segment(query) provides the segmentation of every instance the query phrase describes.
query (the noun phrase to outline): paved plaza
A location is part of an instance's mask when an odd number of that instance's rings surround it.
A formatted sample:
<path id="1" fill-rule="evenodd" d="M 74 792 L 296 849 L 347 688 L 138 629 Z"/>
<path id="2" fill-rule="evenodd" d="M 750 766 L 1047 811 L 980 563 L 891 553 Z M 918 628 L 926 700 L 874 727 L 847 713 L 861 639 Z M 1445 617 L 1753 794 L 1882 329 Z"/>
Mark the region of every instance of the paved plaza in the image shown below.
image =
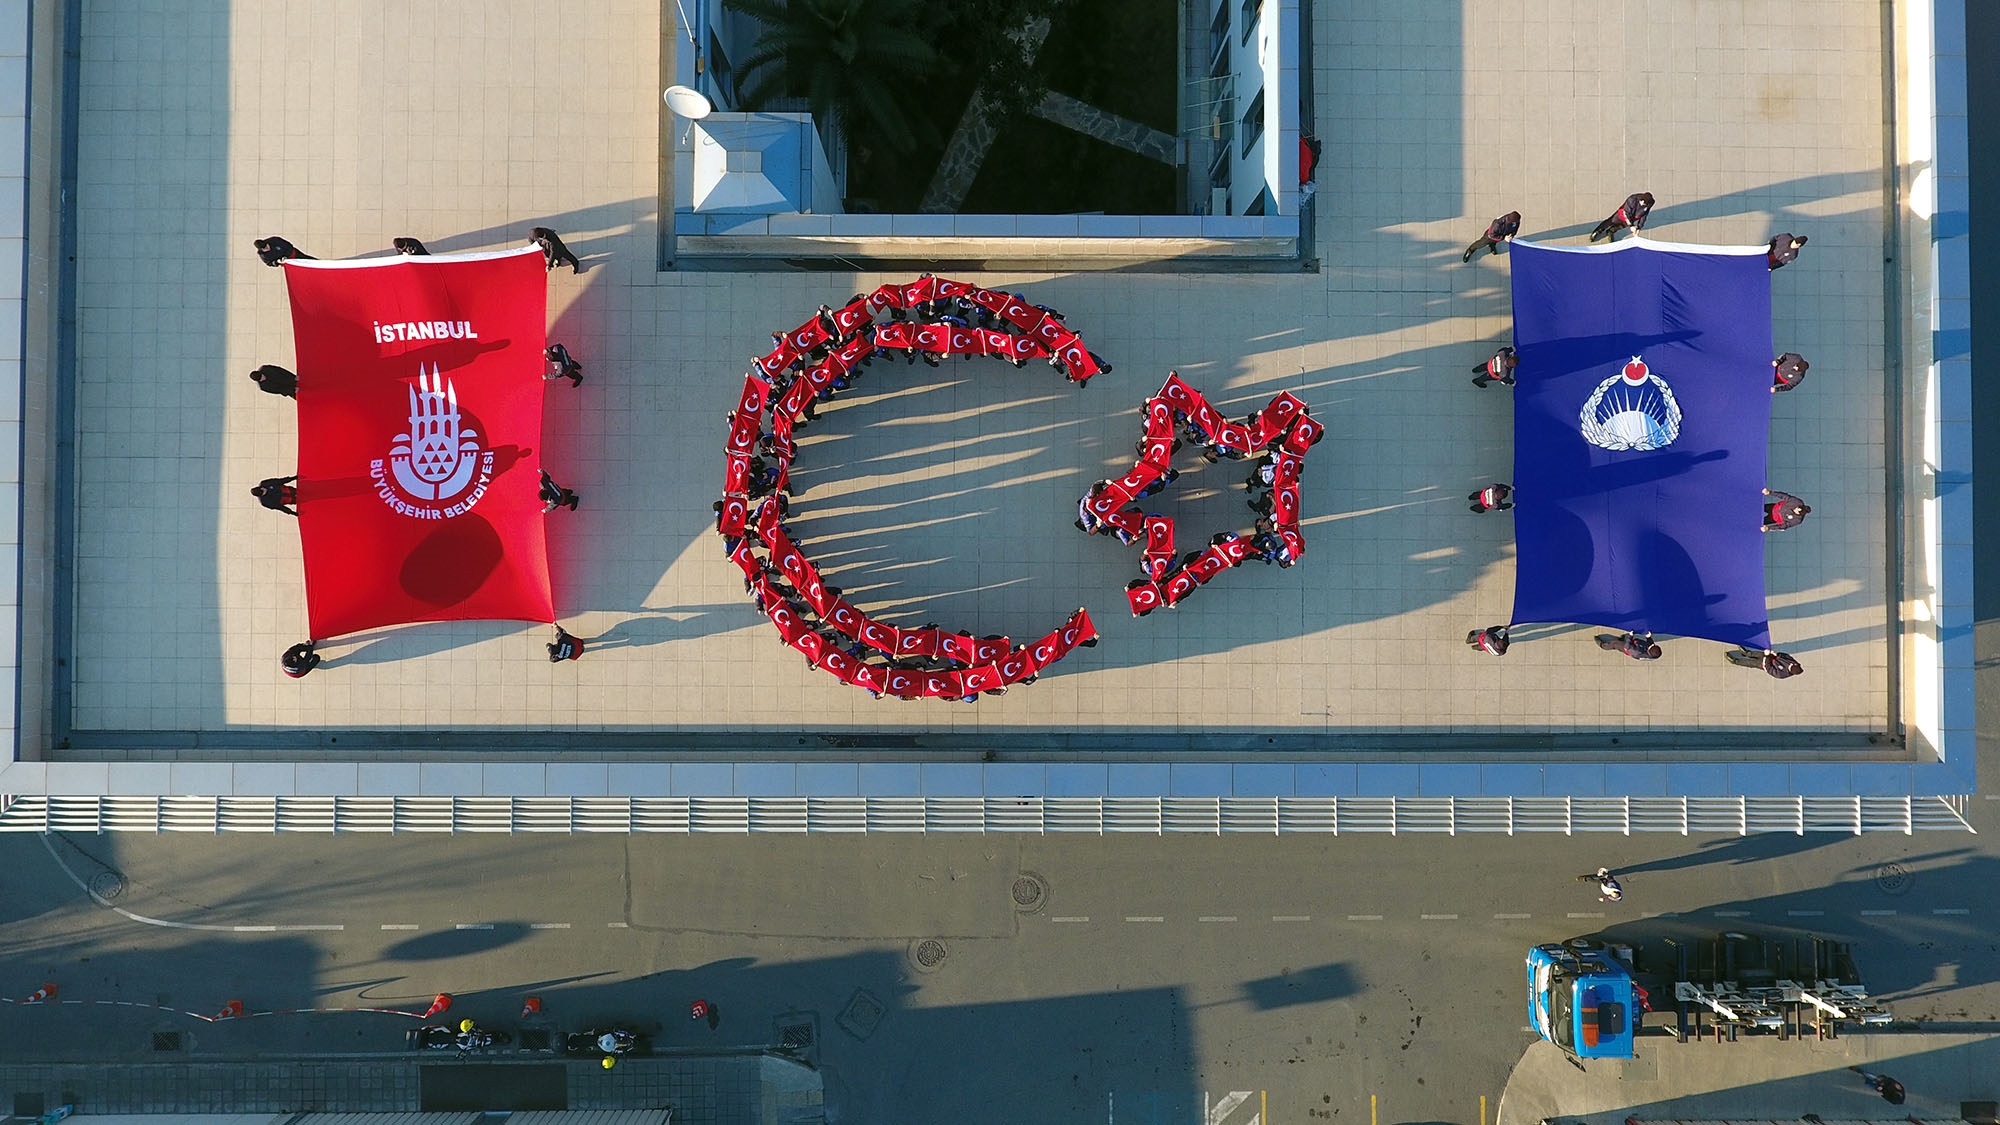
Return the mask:
<path id="1" fill-rule="evenodd" d="M 1077 390 L 1043 367 L 955 360 L 940 370 L 878 363 L 805 434 L 794 523 L 808 550 L 862 609 L 891 621 L 1034 638 L 1086 605 L 1104 636 L 1031 686 L 974 705 L 878 700 L 807 668 L 754 612 L 711 530 L 727 411 L 752 353 L 826 303 L 904 274 L 658 272 L 664 124 L 659 95 L 673 9 L 635 1 L 175 5 L 95 0 L 83 15 L 74 722 L 80 743 L 104 731 L 278 732 L 289 728 L 1162 734 L 1487 737 L 1572 730 L 1873 732 L 1891 729 L 1885 483 L 1885 136 L 1881 5 L 1853 0 L 1658 11 L 1635 3 L 1366 0 L 1315 5 L 1312 125 L 1324 140 L 1314 236 L 1319 272 L 959 274 L 1055 307 L 1117 371 Z M 1776 344 L 1812 359 L 1812 380 L 1775 402 L 1770 484 L 1808 499 L 1812 519 L 1766 545 L 1773 641 L 1809 669 L 1785 684 L 1725 664 L 1720 644 L 1667 639 L 1665 660 L 1643 665 L 1597 649 L 1587 627 L 1529 627 L 1499 662 L 1465 647 L 1466 630 L 1506 620 L 1514 591 L 1511 517 L 1468 513 L 1464 494 L 1511 471 L 1511 405 L 1505 390 L 1472 388 L 1468 370 L 1510 336 L 1507 256 L 1460 265 L 1459 252 L 1493 214 L 1519 208 L 1525 238 L 1577 242 L 1630 191 L 1659 197 L 1647 234 L 1685 243 L 1760 244 L 1782 229 L 1811 235 L 1805 255 L 1773 278 Z M 326 645 L 327 665 L 299 683 L 281 676 L 277 654 L 306 635 L 298 527 L 248 496 L 258 479 L 294 472 L 296 412 L 244 376 L 294 359 L 285 281 L 251 253 L 252 238 L 280 233 L 321 258 L 383 254 L 399 234 L 448 252 L 520 245 L 534 224 L 559 229 L 587 268 L 550 275 L 551 331 L 587 364 L 587 382 L 549 388 L 546 461 L 583 505 L 548 517 L 559 616 L 592 647 L 577 664 L 549 665 L 543 627 L 467 622 L 383 630 Z M 1122 600 L 1138 554 L 1071 528 L 1076 497 L 1107 470 L 1129 466 L 1142 401 L 1173 368 L 1239 416 L 1286 389 L 1306 399 L 1330 432 L 1306 463 L 1304 563 L 1230 572 L 1177 610 L 1131 620 Z M 1183 450 L 1180 485 L 1161 500 L 1189 538 L 1248 525 L 1238 465 L 1203 466 Z"/>

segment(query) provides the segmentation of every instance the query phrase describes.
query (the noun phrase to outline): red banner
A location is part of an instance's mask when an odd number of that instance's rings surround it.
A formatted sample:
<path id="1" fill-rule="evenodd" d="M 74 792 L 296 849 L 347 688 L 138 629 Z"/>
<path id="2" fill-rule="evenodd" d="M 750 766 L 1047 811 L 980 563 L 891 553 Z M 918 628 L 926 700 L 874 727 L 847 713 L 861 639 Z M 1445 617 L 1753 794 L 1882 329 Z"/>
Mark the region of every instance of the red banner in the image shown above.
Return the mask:
<path id="1" fill-rule="evenodd" d="M 323 639 L 405 622 L 471 619 L 554 620 L 540 485 L 547 280 L 539 248 L 487 254 L 412 256 L 351 261 L 286 261 L 299 374 L 299 510 L 311 637 Z"/>

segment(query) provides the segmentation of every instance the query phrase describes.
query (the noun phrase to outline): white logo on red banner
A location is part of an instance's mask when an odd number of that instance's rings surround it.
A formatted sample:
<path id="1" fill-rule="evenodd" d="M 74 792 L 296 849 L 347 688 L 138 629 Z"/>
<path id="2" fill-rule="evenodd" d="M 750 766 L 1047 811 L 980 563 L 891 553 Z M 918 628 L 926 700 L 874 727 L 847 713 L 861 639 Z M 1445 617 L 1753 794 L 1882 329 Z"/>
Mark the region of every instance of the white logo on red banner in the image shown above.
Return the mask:
<path id="1" fill-rule="evenodd" d="M 419 366 L 418 382 L 408 390 L 411 409 L 408 432 L 396 435 L 387 464 L 380 458 L 371 461 L 371 472 L 379 498 L 398 513 L 421 519 L 447 519 L 467 512 L 482 498 L 493 476 L 494 454 L 481 448 L 476 431 L 463 425 L 454 385 L 434 364 L 427 373 Z"/>

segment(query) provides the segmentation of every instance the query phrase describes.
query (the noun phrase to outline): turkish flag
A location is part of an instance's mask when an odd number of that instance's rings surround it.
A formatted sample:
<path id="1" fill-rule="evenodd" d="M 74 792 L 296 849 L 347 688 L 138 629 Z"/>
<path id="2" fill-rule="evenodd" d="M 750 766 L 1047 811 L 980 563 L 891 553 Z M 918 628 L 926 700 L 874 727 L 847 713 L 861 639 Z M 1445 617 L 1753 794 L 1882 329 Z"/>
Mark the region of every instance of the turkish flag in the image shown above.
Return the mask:
<path id="1" fill-rule="evenodd" d="M 299 512 L 311 637 L 323 639 L 405 622 L 472 619 L 554 621 L 542 502 L 539 496 L 546 336 L 546 273 L 537 247 L 509 251 L 342 261 L 287 260 L 285 270 L 293 313 L 299 380 Z"/>
<path id="2" fill-rule="evenodd" d="M 1162 603 L 1162 592 L 1156 583 L 1149 581 L 1142 581 L 1139 585 L 1128 586 L 1126 594 L 1132 613 L 1135 617 L 1159 607 Z"/>

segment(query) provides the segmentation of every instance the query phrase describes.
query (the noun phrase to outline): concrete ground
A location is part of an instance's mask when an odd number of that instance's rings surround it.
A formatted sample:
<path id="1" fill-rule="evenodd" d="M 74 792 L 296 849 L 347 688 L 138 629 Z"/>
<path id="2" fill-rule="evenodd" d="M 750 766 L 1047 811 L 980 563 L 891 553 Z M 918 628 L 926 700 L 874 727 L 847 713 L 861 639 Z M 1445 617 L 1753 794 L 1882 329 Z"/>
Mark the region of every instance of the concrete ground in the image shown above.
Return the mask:
<path id="1" fill-rule="evenodd" d="M 78 575 L 74 720 L 82 739 L 102 730 L 268 731 L 287 728 L 1270 732 L 1885 729 L 1882 10 L 1867 0 L 1730 7 L 1557 2 L 1534 9 L 1450 0 L 1368 0 L 1316 6 L 1316 128 L 1328 143 L 1319 178 L 1318 274 L 973 276 L 1057 307 L 1118 370 L 1084 390 L 996 364 L 874 371 L 811 432 L 802 454 L 799 530 L 839 583 L 873 614 L 1027 637 L 1086 604 L 1105 636 L 1034 687 L 971 706 L 877 702 L 804 667 L 753 614 L 708 528 L 721 471 L 722 415 L 766 334 L 882 279 L 876 275 L 656 273 L 661 9 L 638 0 L 240 5 L 101 0 L 86 9 L 82 61 Z M 1642 666 L 1596 649 L 1587 628 L 1536 629 L 1501 663 L 1459 643 L 1511 607 L 1513 545 L 1507 516 L 1470 517 L 1461 497 L 1511 464 L 1507 394 L 1471 388 L 1467 371 L 1508 334 L 1507 258 L 1460 266 L 1457 253 L 1494 213 L 1521 209 L 1526 237 L 1573 240 L 1639 188 L 1659 196 L 1649 231 L 1677 240 L 1759 244 L 1782 228 L 1811 234 L 1807 255 L 1775 277 L 1777 343 L 1813 359 L 1813 382 L 1777 403 L 1772 483 L 1812 502 L 1812 521 L 1766 546 L 1774 638 L 1810 671 L 1785 685 L 1723 663 L 1720 645 L 1669 641 L 1665 660 Z M 551 275 L 552 331 L 589 365 L 589 382 L 548 392 L 551 469 L 584 497 L 581 512 L 551 517 L 559 612 L 571 631 L 601 640 L 577 665 L 548 666 L 538 630 L 505 623 L 432 625 L 341 639 L 307 681 L 284 680 L 275 656 L 305 633 L 297 528 L 250 501 L 248 486 L 295 464 L 292 404 L 259 393 L 244 374 L 293 357 L 284 282 L 250 253 L 252 237 L 279 232 L 321 257 L 382 253 L 402 233 L 449 251 L 515 244 L 537 223 L 562 230 L 588 269 Z M 1122 609 L 1133 553 L 1069 528 L 1073 500 L 1138 434 L 1137 405 L 1171 367 L 1240 412 L 1287 388 L 1304 396 L 1332 430 L 1308 463 L 1304 503 L 1310 551 L 1300 568 L 1236 571 L 1176 612 L 1134 622 Z M 1188 472 L 1171 507 L 1189 530 L 1247 523 L 1222 468 Z"/>

